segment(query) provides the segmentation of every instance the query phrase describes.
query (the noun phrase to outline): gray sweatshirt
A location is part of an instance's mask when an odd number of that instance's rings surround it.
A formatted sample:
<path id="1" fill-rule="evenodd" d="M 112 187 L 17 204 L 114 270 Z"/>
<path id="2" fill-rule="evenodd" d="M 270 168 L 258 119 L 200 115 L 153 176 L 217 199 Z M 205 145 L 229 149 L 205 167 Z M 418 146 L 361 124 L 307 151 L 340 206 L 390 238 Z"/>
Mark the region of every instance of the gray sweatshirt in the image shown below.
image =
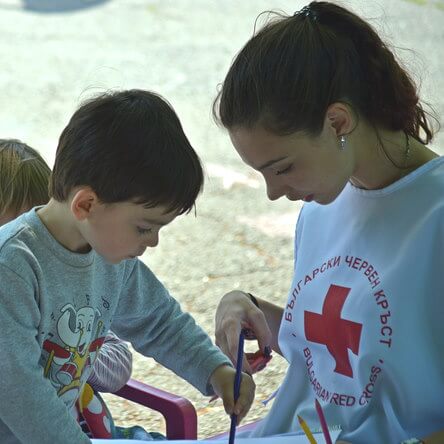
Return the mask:
<path id="1" fill-rule="evenodd" d="M 116 265 L 107 264 L 97 253 L 78 254 L 68 251 L 53 238 L 33 209 L 0 229 L 0 443 L 90 443 L 89 438 L 84 435 L 71 413 L 80 391 L 90 372 L 107 332 L 111 328 L 119 337 L 130 342 L 137 351 L 154 359 L 188 381 L 203 393 L 210 394 L 209 377 L 218 366 L 230 363 L 188 314 L 182 312 L 179 305 L 146 266 L 137 259 L 123 261 Z"/>

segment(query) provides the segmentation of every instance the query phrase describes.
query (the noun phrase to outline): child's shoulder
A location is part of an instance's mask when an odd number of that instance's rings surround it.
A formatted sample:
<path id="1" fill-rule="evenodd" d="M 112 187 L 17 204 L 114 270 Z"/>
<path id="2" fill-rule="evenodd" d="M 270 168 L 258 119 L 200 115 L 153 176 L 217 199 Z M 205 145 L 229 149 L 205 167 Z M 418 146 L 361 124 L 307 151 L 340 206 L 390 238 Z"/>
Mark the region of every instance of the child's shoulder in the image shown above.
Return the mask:
<path id="1" fill-rule="evenodd" d="M 21 216 L 8 223 L 0 228 L 0 255 L 12 248 L 16 248 L 17 245 L 22 244 L 27 235 L 26 231 L 30 228 L 23 217 Z"/>
<path id="2" fill-rule="evenodd" d="M 14 271 L 20 270 L 35 261 L 34 245 L 38 242 L 34 231 L 26 219 L 25 215 L 22 215 L 11 222 L 5 225 L 0 228 L 0 265 L 8 268 Z"/>

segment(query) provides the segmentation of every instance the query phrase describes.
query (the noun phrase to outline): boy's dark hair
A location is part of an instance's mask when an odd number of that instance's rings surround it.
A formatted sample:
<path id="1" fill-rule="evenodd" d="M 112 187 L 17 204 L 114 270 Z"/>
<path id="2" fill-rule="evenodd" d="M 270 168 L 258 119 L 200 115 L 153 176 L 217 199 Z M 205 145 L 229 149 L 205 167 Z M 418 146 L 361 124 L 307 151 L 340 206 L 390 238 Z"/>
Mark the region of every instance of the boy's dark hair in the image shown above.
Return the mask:
<path id="1" fill-rule="evenodd" d="M 400 65 L 391 51 L 370 25 L 353 13 L 335 4 L 315 1 L 292 16 L 278 14 L 251 38 L 236 57 L 227 75 L 213 107 L 214 118 L 228 129 L 238 126 L 250 128 L 259 125 L 280 136 L 300 131 L 316 136 L 321 131 L 327 107 L 335 102 L 346 102 L 371 124 L 395 131 L 401 130 L 426 144 L 434 137 L 425 112 L 419 101 L 416 86 L 408 74 Z"/>
<path id="2" fill-rule="evenodd" d="M 190 211 L 203 186 L 203 173 L 200 161 L 184 133 L 179 120 L 173 109 L 161 96 L 151 92 L 140 90 L 129 90 L 102 94 L 87 101 L 75 112 L 60 137 L 50 185 L 51 196 L 58 201 L 65 201 L 74 187 L 84 185 L 91 187 L 103 203 L 115 203 L 125 201 L 132 201 L 151 207 L 161 204 L 166 206 L 168 211 L 177 211 L 181 214 Z"/>

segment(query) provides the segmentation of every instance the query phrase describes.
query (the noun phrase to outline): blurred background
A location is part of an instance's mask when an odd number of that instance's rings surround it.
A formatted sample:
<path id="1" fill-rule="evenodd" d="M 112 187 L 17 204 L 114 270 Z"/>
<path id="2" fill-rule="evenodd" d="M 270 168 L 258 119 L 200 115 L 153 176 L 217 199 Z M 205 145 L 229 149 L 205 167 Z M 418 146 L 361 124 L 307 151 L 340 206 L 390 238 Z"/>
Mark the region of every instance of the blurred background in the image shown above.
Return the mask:
<path id="1" fill-rule="evenodd" d="M 204 162 L 207 175 L 206 188 L 197 205 L 197 218 L 192 214 L 182 218 L 162 231 L 160 244 L 156 250 L 147 252 L 143 258 L 187 311 L 191 312 L 203 328 L 213 335 L 215 306 L 224 293 L 235 288 L 244 289 L 282 305 L 291 282 L 294 227 L 300 205 L 283 200 L 271 203 L 267 199 L 261 178 L 241 163 L 230 144 L 226 133 L 215 125 L 211 117 L 211 105 L 233 57 L 252 34 L 256 16 L 264 10 L 277 9 L 292 13 L 305 5 L 306 1 L 266 0 L 0 0 L 0 138 L 18 138 L 38 149 L 52 167 L 59 134 L 78 105 L 91 95 L 111 89 L 140 88 L 154 90 L 168 99 L 181 118 L 185 131 Z M 420 86 L 422 95 L 442 120 L 444 108 L 444 0 L 344 0 L 339 3 L 354 10 L 370 21 L 393 46 Z M 195 404 L 199 417 L 199 432 L 201 438 L 229 430 L 229 422 L 220 401 L 210 406 L 207 399 L 172 373 L 146 358 L 136 354 L 133 377 L 186 397 Z M 164 431 L 163 418 L 110 396 L 106 396 L 117 423 L 123 425 L 140 425 L 149 430 Z M 278 387 L 286 368 L 285 360 L 275 357 L 267 369 L 256 377 L 257 399 L 247 421 L 263 416 L 267 409 L 261 402 Z M 433 145 L 438 152 L 444 153 L 444 137 L 439 133 Z"/>

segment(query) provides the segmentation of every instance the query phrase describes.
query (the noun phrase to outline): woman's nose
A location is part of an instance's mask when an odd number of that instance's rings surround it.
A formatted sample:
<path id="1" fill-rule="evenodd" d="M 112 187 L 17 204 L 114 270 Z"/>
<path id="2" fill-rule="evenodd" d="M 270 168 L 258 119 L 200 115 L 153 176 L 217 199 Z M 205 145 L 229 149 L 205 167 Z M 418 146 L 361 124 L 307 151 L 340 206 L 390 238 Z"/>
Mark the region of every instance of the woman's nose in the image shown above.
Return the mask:
<path id="1" fill-rule="evenodd" d="M 270 179 L 266 179 L 267 197 L 272 201 L 276 200 L 285 195 L 285 187 L 281 184 L 274 180 Z"/>
<path id="2" fill-rule="evenodd" d="M 154 233 L 153 232 L 149 238 L 148 238 L 146 243 L 147 247 L 153 248 L 157 246 L 159 242 L 159 233 L 157 232 Z"/>

